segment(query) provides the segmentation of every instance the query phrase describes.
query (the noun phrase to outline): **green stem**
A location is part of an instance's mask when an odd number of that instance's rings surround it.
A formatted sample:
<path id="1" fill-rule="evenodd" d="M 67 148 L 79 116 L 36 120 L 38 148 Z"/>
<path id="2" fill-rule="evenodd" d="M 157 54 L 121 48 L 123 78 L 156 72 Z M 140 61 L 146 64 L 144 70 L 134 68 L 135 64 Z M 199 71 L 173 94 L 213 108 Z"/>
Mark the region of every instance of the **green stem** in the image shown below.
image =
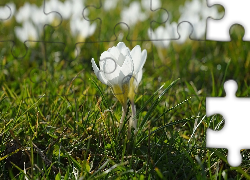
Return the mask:
<path id="1" fill-rule="evenodd" d="M 137 132 L 137 126 L 136 111 L 136 107 L 133 100 L 132 102 L 131 100 L 131 106 L 132 114 L 132 118 L 130 118 L 130 124 L 129 122 L 130 132 L 131 130 L 132 125 L 133 126 L 135 130 L 134 129 L 134 134 L 138 133 Z"/>
<path id="2" fill-rule="evenodd" d="M 132 112 L 133 122 L 133 126 L 135 129 L 136 132 L 137 130 L 137 125 L 136 112 L 136 105 L 134 104 L 134 100 L 132 103 L 131 109 L 132 107 Z"/>
<path id="3" fill-rule="evenodd" d="M 127 109 L 127 105 L 126 104 L 122 106 L 122 115 L 120 121 L 119 128 L 119 132 L 120 132 L 123 126 L 124 120 L 126 115 Z"/>

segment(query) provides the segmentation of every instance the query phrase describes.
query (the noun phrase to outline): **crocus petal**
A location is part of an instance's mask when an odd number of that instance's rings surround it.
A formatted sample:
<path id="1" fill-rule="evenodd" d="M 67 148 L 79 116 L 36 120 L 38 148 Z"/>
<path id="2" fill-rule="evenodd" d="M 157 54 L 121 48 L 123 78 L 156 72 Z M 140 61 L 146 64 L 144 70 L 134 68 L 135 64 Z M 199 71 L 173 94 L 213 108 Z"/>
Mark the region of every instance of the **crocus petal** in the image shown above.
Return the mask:
<path id="1" fill-rule="evenodd" d="M 133 67 L 134 69 L 132 59 L 128 56 L 126 56 L 126 58 L 121 68 L 121 70 L 125 76 L 131 75 L 129 76 L 131 76 L 133 72 Z"/>
<path id="2" fill-rule="evenodd" d="M 94 71 L 95 74 L 100 81 L 104 84 L 108 85 L 108 82 L 104 75 L 102 71 L 100 71 L 95 62 L 93 58 L 92 57 L 91 63 L 92 61 L 92 67 Z"/>
<path id="3" fill-rule="evenodd" d="M 146 61 L 147 55 L 147 51 L 145 49 L 142 51 L 141 58 L 141 59 L 139 67 L 139 71 L 142 69 Z M 137 72 L 135 71 L 135 73 L 139 73 Z"/>
<path id="4" fill-rule="evenodd" d="M 123 72 L 121 70 L 118 77 L 118 80 L 117 85 L 118 83 L 121 88 L 122 86 L 122 85 L 127 83 L 130 81 L 128 80 L 127 79 L 127 78 Z M 130 79 L 130 78 L 129 77 L 129 79 Z"/>
<path id="5" fill-rule="evenodd" d="M 142 70 L 140 70 L 136 76 L 132 76 L 130 81 L 129 90 L 128 96 L 131 102 L 132 101 L 133 103 L 134 99 L 134 98 L 138 90 L 138 87 L 140 82 L 142 78 Z"/>
<path id="6" fill-rule="evenodd" d="M 113 85 L 115 84 L 119 84 L 119 80 L 120 68 L 118 65 L 115 70 L 116 71 L 114 71 L 111 73 L 105 73 L 104 71 L 104 76 L 108 81 L 109 82 Z M 107 68 L 111 67 L 107 65 L 105 68 L 107 72 L 108 71 L 110 70 Z M 114 67 L 110 68 L 113 69 L 113 68 Z"/>
<path id="7" fill-rule="evenodd" d="M 120 51 L 117 47 L 113 47 L 111 48 L 107 51 L 111 53 L 109 54 L 112 54 L 115 59 L 116 60 L 118 65 L 121 66 L 122 66 L 123 63 L 125 59 L 125 56 L 124 58 L 120 56 L 124 56 L 120 53 Z"/>
<path id="8" fill-rule="evenodd" d="M 142 69 L 140 69 L 140 71 L 136 74 L 135 79 L 135 81 L 134 81 L 136 84 L 135 83 L 136 87 L 138 86 L 142 79 Z"/>
<path id="9" fill-rule="evenodd" d="M 109 82 L 112 86 L 117 85 L 120 87 L 121 87 L 121 84 L 119 82 L 119 76 L 115 76 L 117 77 L 113 77 L 112 79 L 108 80 Z"/>
<path id="10" fill-rule="evenodd" d="M 117 61 L 113 55 L 111 53 L 107 51 L 106 51 L 102 53 L 100 59 L 99 63 L 100 67 L 100 70 L 104 72 L 104 74 L 109 74 L 115 71 L 116 67 L 117 65 L 118 67 Z M 107 66 L 108 64 L 110 65 L 109 70 L 107 70 Z"/>
<path id="11" fill-rule="evenodd" d="M 134 73 L 137 73 L 139 70 L 141 62 L 141 49 L 139 45 L 136 46 L 132 49 L 131 54 L 134 65 Z"/>
<path id="12" fill-rule="evenodd" d="M 122 54 L 125 56 L 132 56 L 130 54 L 130 50 L 127 46 L 125 49 L 124 47 L 121 51 L 121 55 Z"/>
<path id="13" fill-rule="evenodd" d="M 123 42 L 119 42 L 117 45 L 117 47 L 121 53 L 122 49 L 126 48 L 126 46 Z"/>
<path id="14" fill-rule="evenodd" d="M 119 42 L 117 45 L 118 50 L 119 48 L 120 53 L 124 55 L 125 56 L 129 55 L 130 53 L 130 49 L 127 47 L 126 46 L 123 42 Z"/>
<path id="15" fill-rule="evenodd" d="M 118 61 L 117 61 L 120 66 L 122 66 L 123 62 L 124 63 L 126 56 L 125 56 L 121 53 L 120 52 L 118 59 Z"/>
<path id="16" fill-rule="evenodd" d="M 126 106 L 126 102 L 127 100 L 129 88 L 128 89 L 128 84 L 125 84 L 121 86 L 117 85 L 112 86 L 112 91 L 113 93 L 123 106 Z"/>
<path id="17" fill-rule="evenodd" d="M 160 27 L 156 29 L 156 33 L 157 39 L 161 39 L 161 38 L 164 34 L 165 28 L 161 26 Z"/>

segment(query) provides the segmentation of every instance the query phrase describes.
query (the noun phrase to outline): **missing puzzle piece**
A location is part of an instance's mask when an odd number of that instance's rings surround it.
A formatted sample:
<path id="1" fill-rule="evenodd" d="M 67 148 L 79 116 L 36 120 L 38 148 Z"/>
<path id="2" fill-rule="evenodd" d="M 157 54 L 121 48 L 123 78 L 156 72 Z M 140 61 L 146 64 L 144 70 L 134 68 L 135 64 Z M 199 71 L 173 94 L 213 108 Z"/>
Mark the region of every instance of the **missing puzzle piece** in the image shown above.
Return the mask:
<path id="1" fill-rule="evenodd" d="M 214 20 L 210 18 L 208 18 L 207 23 L 207 30 L 206 39 L 210 40 L 223 41 L 230 41 L 229 31 L 230 27 L 234 24 L 239 24 L 245 27 L 245 34 L 243 38 L 244 41 L 249 41 L 250 39 L 250 35 L 248 31 L 250 29 L 249 22 L 249 17 L 250 13 L 248 3 L 250 2 L 246 0 L 235 1 L 233 0 L 207 0 L 207 2 L 208 6 L 212 6 L 216 4 L 222 4 L 225 9 L 225 13 L 222 19 L 216 20 Z"/>
<path id="2" fill-rule="evenodd" d="M 241 165 L 242 159 L 240 152 L 241 149 L 250 149 L 250 143 L 248 142 L 250 121 L 249 120 L 249 116 L 250 98 L 239 98 L 235 96 L 237 89 L 237 83 L 233 80 L 229 80 L 224 83 L 224 88 L 226 92 L 226 97 L 206 97 L 206 111 L 207 117 L 217 113 L 221 114 L 225 119 L 225 124 L 221 131 L 217 132 L 207 128 L 206 141 L 206 147 L 211 148 L 228 148 L 228 156 L 227 158 L 230 165 L 235 167 Z"/>

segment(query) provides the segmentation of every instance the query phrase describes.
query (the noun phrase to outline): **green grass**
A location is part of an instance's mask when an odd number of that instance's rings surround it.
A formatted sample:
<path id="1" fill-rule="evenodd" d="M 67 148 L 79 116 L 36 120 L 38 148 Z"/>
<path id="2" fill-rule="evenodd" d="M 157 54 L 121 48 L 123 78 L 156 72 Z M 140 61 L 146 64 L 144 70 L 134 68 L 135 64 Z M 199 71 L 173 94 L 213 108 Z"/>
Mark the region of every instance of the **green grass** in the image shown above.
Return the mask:
<path id="1" fill-rule="evenodd" d="M 237 96 L 249 96 L 249 80 L 250 57 L 248 51 L 250 47 L 249 43 L 241 41 L 243 34 L 242 28 L 233 28 L 231 32 L 232 42 L 224 43 L 220 42 L 196 41 L 189 41 L 181 45 L 173 44 L 167 49 L 157 49 L 151 42 L 137 41 L 127 41 L 126 36 L 121 39 L 131 49 L 138 44 L 149 53 L 144 69 L 143 77 L 135 103 L 137 108 L 138 128 L 138 133 L 127 139 L 128 120 L 131 115 L 131 110 L 127 113 L 122 132 L 118 132 L 118 122 L 121 116 L 121 105 L 113 95 L 110 89 L 102 84 L 96 77 L 93 72 L 90 61 L 92 57 L 98 62 L 101 53 L 119 42 L 115 40 L 111 42 L 91 43 L 91 41 L 98 41 L 98 31 L 86 40 L 88 43 L 80 43 L 78 47 L 82 50 L 77 58 L 74 54 L 76 40 L 67 33 L 67 22 L 55 29 L 47 27 L 42 38 L 64 43 L 37 43 L 28 48 L 26 56 L 24 46 L 11 33 L 15 24 L 14 20 L 6 24 L 0 23 L 1 27 L 6 39 L 15 39 L 16 45 L 11 53 L 13 43 L 9 42 L 0 42 L 1 71 L 0 76 L 0 166 L 0 179 L 24 179 L 24 161 L 27 179 L 102 179 L 249 179 L 249 150 L 242 150 L 243 161 L 240 167 L 234 168 L 229 166 L 227 162 L 227 150 L 206 148 L 206 131 L 208 127 L 217 130 L 222 129 L 224 122 L 222 116 L 218 115 L 206 117 L 205 96 L 225 96 L 223 85 L 225 80 L 233 78 L 238 82 Z M 132 28 L 128 37 L 146 37 L 148 24 L 141 23 L 141 28 Z M 107 20 L 102 22 L 107 34 L 104 38 L 115 38 L 113 25 Z M 114 30 L 118 33 L 128 33 L 119 27 Z M 178 11 L 177 7 L 170 3 L 170 7 Z M 119 14 L 120 10 L 116 9 L 114 13 Z M 22 58 L 13 57 L 12 52 L 17 56 Z M 73 172 L 78 172 L 77 178 Z M 113 18 L 110 12 L 108 17 Z M 58 61 L 54 60 L 59 57 Z"/>

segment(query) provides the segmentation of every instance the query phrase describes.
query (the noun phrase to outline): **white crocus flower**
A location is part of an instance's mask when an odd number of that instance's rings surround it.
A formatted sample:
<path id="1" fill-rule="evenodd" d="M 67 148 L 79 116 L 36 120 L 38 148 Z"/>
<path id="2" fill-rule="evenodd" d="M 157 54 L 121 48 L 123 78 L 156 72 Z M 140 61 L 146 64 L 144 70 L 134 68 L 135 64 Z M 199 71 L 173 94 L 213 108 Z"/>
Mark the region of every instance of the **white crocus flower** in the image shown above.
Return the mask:
<path id="1" fill-rule="evenodd" d="M 216 8 L 211 8 L 207 6 L 207 2 L 204 0 L 194 0 L 190 1 L 186 1 L 184 6 L 179 7 L 179 11 L 181 15 L 180 19 L 179 19 L 178 23 L 180 23 L 184 21 L 191 23 L 191 26 L 186 30 L 189 31 L 193 29 L 193 34 L 192 32 L 191 38 L 198 39 L 204 38 L 204 37 L 206 30 L 206 23 L 207 17 L 211 16 L 211 17 L 215 19 L 219 19 L 222 15 L 220 14 Z"/>
<path id="2" fill-rule="evenodd" d="M 148 34 L 150 38 L 157 47 L 163 48 L 167 48 L 170 44 L 171 40 L 173 40 L 178 39 L 179 35 L 177 31 L 177 28 L 178 24 L 174 22 L 171 23 L 171 24 L 167 22 L 165 25 L 165 27 L 161 26 L 160 26 L 154 31 L 153 32 L 150 28 L 148 31 Z"/>
<path id="3" fill-rule="evenodd" d="M 172 41 L 173 41 L 179 44 L 185 43 L 187 39 L 203 39 L 206 31 L 206 22 L 208 15 L 215 19 L 221 18 L 223 13 L 219 13 L 217 9 L 213 8 L 207 7 L 207 4 L 205 0 L 192 0 L 190 1 L 186 1 L 184 5 L 179 7 L 180 17 L 178 23 L 174 22 L 171 22 L 171 14 L 169 14 L 169 18 L 165 24 L 165 26 L 160 26 L 153 31 L 150 29 L 148 30 L 148 34 L 150 38 L 153 42 L 158 48 L 167 48 Z M 150 1 L 144 0 L 141 2 L 145 2 L 149 7 Z M 157 1 L 152 1 L 152 6 L 154 6 L 154 3 L 157 4 Z M 165 15 L 164 18 L 165 20 Z"/>
<path id="4" fill-rule="evenodd" d="M 159 0 L 153 0 L 155 1 L 147 0 L 141 0 L 141 3 L 145 10 L 150 11 L 152 10 L 150 9 L 155 10 L 161 8 L 161 1 Z"/>
<path id="5" fill-rule="evenodd" d="M 118 0 L 105 0 L 103 6 L 104 10 L 107 11 L 111 10 L 117 7 Z"/>
<path id="6" fill-rule="evenodd" d="M 77 38 L 78 36 L 78 41 L 84 41 L 84 39 L 90 36 L 94 33 L 96 28 L 96 24 L 90 24 L 90 22 L 80 17 L 78 17 L 76 18 L 71 20 L 70 23 L 70 27 L 72 35 L 76 36 Z"/>
<path id="7" fill-rule="evenodd" d="M 145 50 L 141 51 L 141 47 L 138 45 L 134 47 L 130 52 L 129 48 L 122 42 L 119 42 L 116 47 L 113 47 L 102 53 L 99 64 L 100 66 L 100 70 L 97 66 L 93 58 L 91 61 L 94 72 L 100 81 L 104 84 L 111 86 L 113 93 L 116 97 L 121 103 L 123 108 L 123 113 L 120 121 L 119 130 L 121 130 L 126 113 L 127 109 L 127 98 L 129 98 L 131 102 L 132 116 L 129 123 L 129 128 L 128 132 L 129 138 L 131 134 L 131 129 L 132 125 L 135 129 L 135 132 L 137 132 L 136 108 L 135 109 L 134 98 L 137 92 L 138 86 L 141 81 L 142 77 L 142 69 L 145 63 L 147 56 L 147 51 Z"/>
<path id="8" fill-rule="evenodd" d="M 144 21 L 147 17 L 147 15 L 141 11 L 141 8 L 140 3 L 135 1 L 136 2 L 132 2 L 128 8 L 124 8 L 121 13 L 121 21 L 125 23 L 130 27 L 135 25 L 138 21 Z M 124 27 L 123 25 L 122 28 Z"/>
<path id="9" fill-rule="evenodd" d="M 33 24 L 29 21 L 25 21 L 23 24 L 23 27 L 15 27 L 14 31 L 15 31 L 16 36 L 23 42 L 25 42 L 27 40 L 31 41 L 39 39 L 38 38 L 38 34 Z"/>
<path id="10" fill-rule="evenodd" d="M 31 15 L 32 6 L 31 6 L 27 1 L 24 5 L 19 8 L 15 16 L 17 22 L 20 23 L 27 21 L 30 19 Z"/>
<path id="11" fill-rule="evenodd" d="M 107 85 L 111 87 L 114 95 L 120 102 L 122 104 L 123 112 L 122 116 L 120 121 L 119 130 L 121 130 L 123 123 L 127 110 L 127 99 L 129 91 L 129 85 L 130 79 L 133 73 L 133 68 L 134 68 L 132 59 L 128 55 L 130 52 L 123 42 L 119 42 L 116 47 L 109 48 L 108 51 L 106 51 L 101 54 L 100 61 L 99 60 L 100 70 L 97 66 L 93 58 L 91 59 L 93 70 L 94 68 L 94 72 L 98 78 L 102 83 Z"/>
<path id="12" fill-rule="evenodd" d="M 1 5 L 0 8 L 0 18 L 2 21 L 6 21 L 11 20 L 11 19 L 13 16 L 15 12 L 16 8 L 15 4 L 13 3 L 9 3 L 4 6 Z"/>

